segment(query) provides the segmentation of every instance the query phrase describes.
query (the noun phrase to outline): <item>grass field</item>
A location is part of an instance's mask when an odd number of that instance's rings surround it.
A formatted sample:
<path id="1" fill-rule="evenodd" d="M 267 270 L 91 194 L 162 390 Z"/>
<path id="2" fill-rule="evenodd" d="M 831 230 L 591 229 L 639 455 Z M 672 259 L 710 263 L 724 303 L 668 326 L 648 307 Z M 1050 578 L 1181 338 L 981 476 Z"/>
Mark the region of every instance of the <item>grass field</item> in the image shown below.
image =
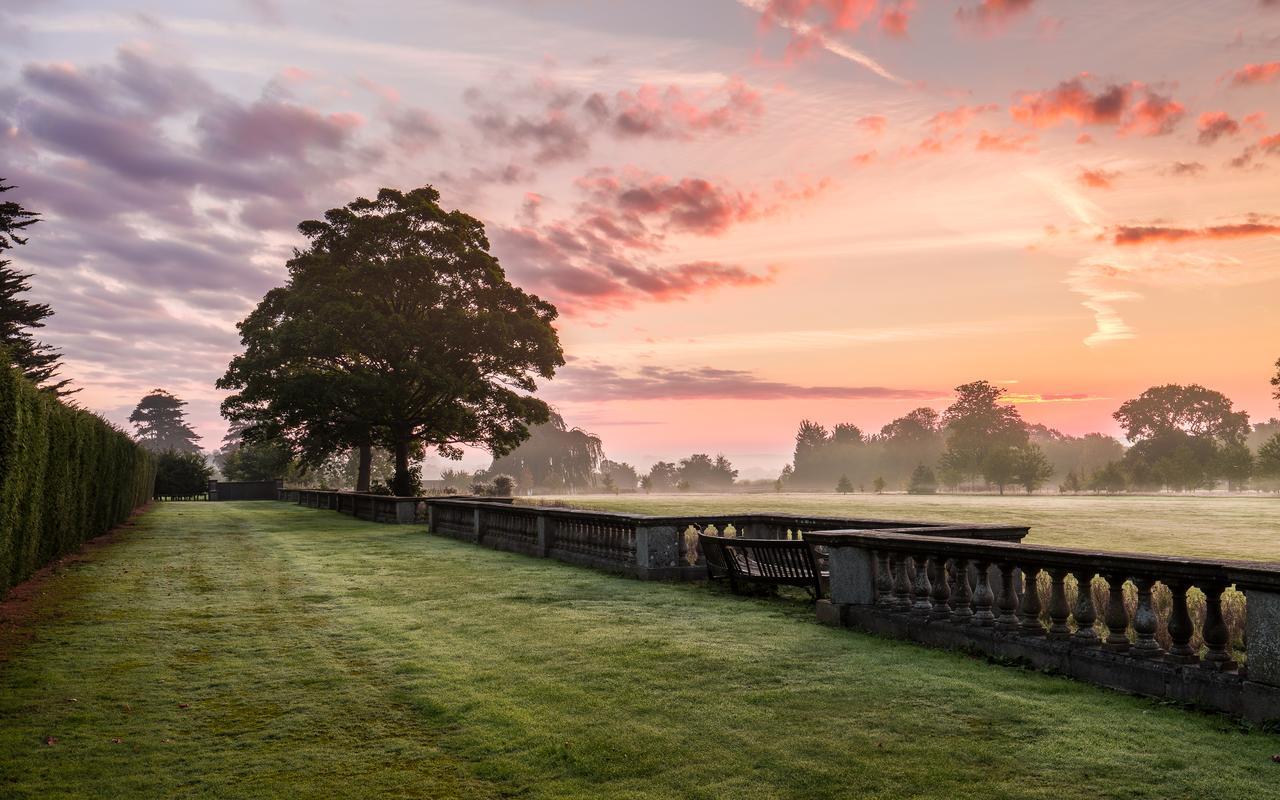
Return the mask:
<path id="1" fill-rule="evenodd" d="M 45 586 L 23 628 L 35 638 L 7 636 L 0 647 L 0 796 L 7 798 L 315 797 L 740 798 L 878 797 L 1013 798 L 1280 798 L 1280 736 L 1243 729 L 1231 721 L 965 657 L 819 626 L 805 602 L 738 598 L 703 586 L 645 583 L 433 537 L 420 528 L 364 523 L 329 512 L 268 503 L 168 503 L 148 513 L 118 541 L 63 569 Z"/>
<path id="2" fill-rule="evenodd" d="M 1280 496 L 1025 496 L 818 494 L 767 494 L 583 495 L 532 499 L 536 502 L 564 502 L 581 507 L 652 514 L 749 512 L 768 511 L 804 514 L 933 521 L 982 522 L 1027 525 L 1032 528 L 1027 543 L 1149 553 L 1280 562 Z"/>

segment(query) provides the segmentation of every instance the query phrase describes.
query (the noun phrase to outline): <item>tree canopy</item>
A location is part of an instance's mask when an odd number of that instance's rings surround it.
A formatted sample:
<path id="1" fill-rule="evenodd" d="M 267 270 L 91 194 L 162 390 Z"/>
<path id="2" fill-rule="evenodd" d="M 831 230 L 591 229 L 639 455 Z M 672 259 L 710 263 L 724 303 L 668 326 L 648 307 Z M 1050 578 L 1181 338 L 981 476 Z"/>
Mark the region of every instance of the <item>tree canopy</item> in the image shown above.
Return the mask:
<path id="1" fill-rule="evenodd" d="M 1180 432 L 1193 437 L 1211 438 L 1223 443 L 1241 440 L 1250 432 L 1247 412 L 1233 410 L 1231 400 L 1221 393 L 1196 384 L 1186 385 L 1168 384 L 1147 389 L 1139 397 L 1127 401 L 1112 415 L 1124 430 L 1128 441 L 1135 442 L 1151 439 L 1174 432 Z"/>
<path id="2" fill-rule="evenodd" d="M 942 415 L 948 449 L 940 463 L 945 473 L 959 481 L 976 474 L 986 474 L 990 481 L 1002 486 L 1012 479 L 1010 449 L 1023 446 L 1028 440 L 1027 429 L 1016 408 L 999 402 L 1007 390 L 981 380 L 956 387 L 957 398 Z"/>
<path id="3" fill-rule="evenodd" d="M 496 456 L 488 471 L 489 474 L 505 473 L 514 476 L 521 489 L 544 489 L 552 491 L 581 491 L 594 486 L 596 472 L 603 462 L 603 446 L 599 437 L 578 427 L 569 428 L 560 414 L 551 413 L 548 422 L 531 427 L 529 437 L 517 447 L 504 455 Z"/>
<path id="4" fill-rule="evenodd" d="M 225 415 L 282 438 L 313 460 L 349 445 L 376 444 L 390 448 L 397 466 L 392 488 L 397 494 L 413 494 L 417 488 L 409 463 L 415 447 L 434 447 L 443 457 L 458 458 L 461 445 L 481 446 L 501 457 L 529 437 L 529 427 L 549 420 L 547 404 L 531 395 L 537 378 L 550 378 L 564 361 L 553 323 L 557 312 L 552 305 L 511 285 L 489 247 L 482 223 L 463 212 L 443 210 L 436 189 L 426 186 L 406 192 L 383 188 L 373 200 L 361 198 L 298 226 L 310 244 L 288 261 L 289 282 L 271 291 L 239 327 L 245 352 L 233 360 L 218 386 L 236 392 L 224 404 Z"/>
<path id="5" fill-rule="evenodd" d="M 29 274 L 11 267 L 11 260 L 2 257 L 4 252 L 28 241 L 20 234 L 40 219 L 38 214 L 27 210 L 15 201 L 0 202 L 0 354 L 29 380 L 41 388 L 62 397 L 78 390 L 67 389 L 70 380 L 57 378 L 61 355 L 56 349 L 37 340 L 31 331 L 44 326 L 44 321 L 54 313 L 48 304 L 27 300 L 22 296 L 30 291 Z M 0 179 L 0 195 L 14 189 Z"/>
<path id="6" fill-rule="evenodd" d="M 147 449 L 157 453 L 172 451 L 184 453 L 199 453 L 199 437 L 187 422 L 183 408 L 187 405 L 185 401 L 162 389 L 157 388 L 142 398 L 129 417 L 129 422 L 136 428 L 135 440 Z"/>

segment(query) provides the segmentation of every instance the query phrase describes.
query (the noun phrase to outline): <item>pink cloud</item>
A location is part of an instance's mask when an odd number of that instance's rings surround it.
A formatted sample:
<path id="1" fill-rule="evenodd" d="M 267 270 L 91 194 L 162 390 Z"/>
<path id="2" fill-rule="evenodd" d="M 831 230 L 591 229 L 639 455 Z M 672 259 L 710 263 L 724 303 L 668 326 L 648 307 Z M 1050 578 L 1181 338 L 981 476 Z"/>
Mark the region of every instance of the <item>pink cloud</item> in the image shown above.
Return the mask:
<path id="1" fill-rule="evenodd" d="M 1061 83 L 1049 90 L 1022 94 L 1010 109 L 1011 116 L 1018 122 L 1037 128 L 1050 128 L 1066 122 L 1073 122 L 1079 126 L 1114 126 L 1120 135 L 1162 135 L 1171 132 L 1184 116 L 1185 107 L 1170 98 L 1160 95 L 1142 83 L 1120 84 L 1113 83 L 1096 90 L 1092 88 L 1090 76 L 1082 75 Z"/>
<path id="2" fill-rule="evenodd" d="M 1194 176 L 1202 174 L 1206 169 L 1204 165 L 1198 162 L 1186 162 L 1178 161 L 1171 164 L 1163 170 L 1163 174 L 1174 176 Z"/>
<path id="3" fill-rule="evenodd" d="M 1112 239 L 1114 244 L 1124 246 L 1141 245 L 1155 242 L 1171 243 L 1192 240 L 1230 240 L 1255 237 L 1280 235 L 1280 226 L 1259 215 L 1251 215 L 1243 222 L 1197 228 L 1162 226 L 1117 226 L 1112 229 Z"/>
<path id="4" fill-rule="evenodd" d="M 879 136 L 883 134 L 887 127 L 888 121 L 886 117 L 878 115 L 872 115 L 859 118 L 855 123 L 858 127 L 874 136 Z"/>
<path id="5" fill-rule="evenodd" d="M 970 122 L 978 115 L 998 111 L 999 107 L 996 103 L 976 106 L 960 106 L 950 110 L 938 112 L 927 121 L 935 136 L 939 136 L 951 131 L 961 131 L 967 128 Z"/>
<path id="6" fill-rule="evenodd" d="M 1118 131 L 1121 135 L 1159 136 L 1171 133 L 1184 116 L 1186 107 L 1171 98 L 1156 94 L 1147 90 L 1144 97 L 1130 108 L 1128 118 Z"/>
<path id="7" fill-rule="evenodd" d="M 1247 64 L 1231 74 L 1231 86 L 1249 86 L 1269 84 L 1280 78 L 1280 60 L 1265 63 Z"/>
<path id="8" fill-rule="evenodd" d="M 693 133 L 705 131 L 736 133 L 763 114 L 764 107 L 760 93 L 748 86 L 739 78 L 732 78 L 716 92 L 689 93 L 675 84 L 664 88 L 647 84 L 634 91 L 618 91 L 612 111 L 601 101 L 588 106 L 612 118 L 611 125 L 613 132 L 620 137 L 690 138 Z"/>
<path id="9" fill-rule="evenodd" d="M 560 371 L 549 389 L 557 398 L 592 401 L 698 399 L 757 400 L 828 398 L 850 400 L 873 399 L 933 399 L 943 394 L 935 390 L 873 386 L 812 386 L 764 379 L 751 372 L 711 367 L 672 368 L 649 365 L 627 372 L 613 365 L 580 361 L 571 363 Z"/>
<path id="10" fill-rule="evenodd" d="M 877 13 L 880 0 L 767 0 L 761 15 L 760 24 L 762 29 L 782 28 L 791 32 L 786 52 L 788 60 L 805 56 L 827 36 L 838 33 L 856 31 Z"/>
<path id="11" fill-rule="evenodd" d="M 583 197 L 570 217 L 541 223 L 540 200 L 527 197 L 515 226 L 495 229 L 492 236 L 498 252 L 512 264 L 511 271 L 538 291 L 545 291 L 570 314 L 589 309 L 628 308 L 639 302 L 672 302 L 699 293 L 731 287 L 758 287 L 773 280 L 773 268 L 763 273 L 732 264 L 710 260 L 685 261 L 672 264 L 654 263 L 668 248 L 667 239 L 673 235 L 722 236 L 735 226 L 779 213 L 790 205 L 810 200 L 830 186 L 828 180 L 777 181 L 766 189 L 742 190 L 721 182 L 695 177 L 674 179 L 630 167 L 592 170 L 575 182 Z"/>
<path id="12" fill-rule="evenodd" d="M 851 164 L 856 167 L 864 167 L 877 160 L 878 154 L 876 150 L 868 150 L 851 157 Z"/>
<path id="13" fill-rule="evenodd" d="M 1238 168 L 1261 167 L 1253 162 L 1259 156 L 1280 156 L 1280 133 L 1263 136 L 1256 143 L 1247 147 L 1236 157 L 1229 162 L 1231 166 Z"/>
<path id="14" fill-rule="evenodd" d="M 960 7 L 956 12 L 957 21 L 981 32 L 989 34 L 1002 31 L 1012 22 L 1030 11 L 1034 0 L 981 0 L 975 7 Z"/>
<path id="15" fill-rule="evenodd" d="M 879 28 L 881 32 L 893 38 L 907 38 L 910 19 L 916 9 L 915 0 L 897 0 L 881 10 L 879 22 Z"/>
<path id="16" fill-rule="evenodd" d="M 733 134 L 740 132 L 764 113 L 762 95 L 739 78 L 730 78 L 718 89 L 694 92 L 675 85 L 663 87 L 647 83 L 634 90 L 621 90 L 611 97 L 599 92 L 584 96 L 574 89 L 563 86 L 545 76 L 529 84 L 508 89 L 488 90 L 473 87 L 464 92 L 464 99 L 473 110 L 470 121 L 489 144 L 532 153 L 533 162 L 544 165 L 583 159 L 590 154 L 593 139 L 604 132 L 621 139 L 648 138 L 685 141 L 705 133 Z"/>
<path id="17" fill-rule="evenodd" d="M 1114 180 L 1119 177 L 1121 173 L 1114 171 L 1110 171 L 1103 169 L 1081 169 L 1078 180 L 1082 185 L 1090 188 L 1103 189 L 1110 189 L 1114 188 Z"/>
<path id="18" fill-rule="evenodd" d="M 1209 145 L 1226 136 L 1233 136 L 1240 132 L 1240 124 L 1225 112 L 1203 112 L 1198 119 L 1198 142 L 1203 145 Z"/>
<path id="19" fill-rule="evenodd" d="M 975 145 L 975 150 L 987 152 L 1019 152 L 1032 153 L 1036 152 L 1037 137 L 1033 134 L 1023 134 L 1007 132 L 994 132 L 982 130 Z"/>

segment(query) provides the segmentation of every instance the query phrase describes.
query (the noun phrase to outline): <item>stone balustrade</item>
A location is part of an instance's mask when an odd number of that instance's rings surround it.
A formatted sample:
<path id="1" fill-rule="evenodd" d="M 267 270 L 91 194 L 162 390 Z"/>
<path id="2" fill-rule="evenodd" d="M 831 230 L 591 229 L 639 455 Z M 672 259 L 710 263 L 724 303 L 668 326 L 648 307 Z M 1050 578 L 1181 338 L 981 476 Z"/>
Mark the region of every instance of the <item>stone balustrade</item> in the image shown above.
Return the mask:
<path id="1" fill-rule="evenodd" d="M 307 507 L 334 510 L 365 520 L 393 524 L 426 523 L 426 497 L 404 497 L 348 492 L 307 489 L 283 488 L 278 491 L 278 499 Z M 503 499 L 492 499 L 496 503 L 502 503 Z M 504 501 L 510 503 L 510 498 Z"/>
<path id="2" fill-rule="evenodd" d="M 1027 527 L 990 525 L 954 526 L 932 523 L 760 514 L 653 516 L 526 505 L 499 505 L 488 499 L 429 498 L 425 501 L 428 527 L 432 532 L 501 549 L 629 574 L 646 579 L 702 579 L 706 571 L 696 535 L 699 530 L 747 538 L 772 539 L 800 538 L 818 530 L 895 528 L 911 530 L 923 536 L 950 536 L 1019 542 L 1027 533 Z"/>
<path id="3" fill-rule="evenodd" d="M 1012 659 L 1116 689 L 1213 708 L 1258 721 L 1280 719 L 1280 565 L 1101 552 L 946 536 L 921 536 L 917 530 L 833 531 L 809 534 L 808 540 L 828 548 L 832 596 L 817 607 L 821 621 L 944 647 L 980 651 L 997 658 Z"/>

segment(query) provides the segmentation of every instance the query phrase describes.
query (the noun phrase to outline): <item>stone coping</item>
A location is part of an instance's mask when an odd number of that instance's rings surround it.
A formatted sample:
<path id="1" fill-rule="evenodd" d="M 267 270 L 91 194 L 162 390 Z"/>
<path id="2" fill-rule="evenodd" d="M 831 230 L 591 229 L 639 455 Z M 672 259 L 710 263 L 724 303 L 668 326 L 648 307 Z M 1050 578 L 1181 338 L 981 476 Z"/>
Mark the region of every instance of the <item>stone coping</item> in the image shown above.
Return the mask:
<path id="1" fill-rule="evenodd" d="M 635 522 L 649 526 L 658 526 L 680 524 L 709 524 L 761 523 L 785 524 L 804 528 L 815 525 L 872 530 L 890 529 L 911 531 L 917 535 L 940 536 L 948 532 L 968 534 L 978 538 L 1006 541 L 1017 541 L 1026 536 L 1029 530 L 1027 526 L 984 524 L 954 524 L 934 522 L 832 517 L 775 513 L 748 513 L 656 515 L 536 505 L 512 505 L 500 504 L 501 509 L 526 511 L 530 513 L 601 519 L 624 522 Z M 491 499 L 480 500 L 446 497 L 432 497 L 425 500 L 428 504 L 450 505 L 464 507 L 481 507 L 499 505 Z M 815 535 L 807 531 L 806 536 Z"/>
<path id="2" fill-rule="evenodd" d="M 874 550 L 890 550 L 908 554 L 956 556 L 999 563 L 1003 562 L 1076 571 L 1092 571 L 1099 574 L 1120 573 L 1181 580 L 1197 585 L 1263 589 L 1267 591 L 1280 591 L 1280 564 L 1257 562 L 1104 551 L 929 535 L 925 539 L 915 529 L 886 529 L 875 531 L 824 531 L 805 534 L 809 540 L 831 547 L 855 547 Z"/>

